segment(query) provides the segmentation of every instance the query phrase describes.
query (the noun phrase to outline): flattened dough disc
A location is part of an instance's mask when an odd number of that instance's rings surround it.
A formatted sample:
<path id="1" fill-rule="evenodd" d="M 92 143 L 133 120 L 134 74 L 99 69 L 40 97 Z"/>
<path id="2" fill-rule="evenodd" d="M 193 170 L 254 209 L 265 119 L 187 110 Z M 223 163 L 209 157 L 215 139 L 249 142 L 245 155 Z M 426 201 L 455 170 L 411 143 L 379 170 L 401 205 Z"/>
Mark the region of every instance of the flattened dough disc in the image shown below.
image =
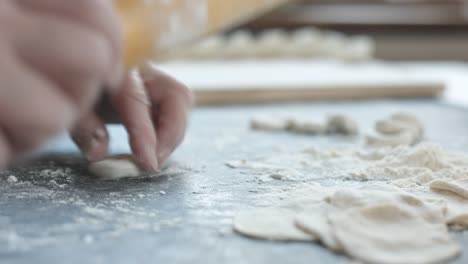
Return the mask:
<path id="1" fill-rule="evenodd" d="M 279 208 L 262 208 L 240 212 L 234 219 L 234 230 L 245 236 L 260 239 L 278 241 L 312 241 L 316 240 L 316 237 L 308 234 L 298 229 L 294 224 L 294 218 L 296 213 L 292 210 Z"/>
<path id="2" fill-rule="evenodd" d="M 296 226 L 302 230 L 307 233 L 315 236 L 326 246 L 330 249 L 336 252 L 342 252 L 342 247 L 339 241 L 337 240 L 330 222 L 329 221 L 328 216 L 329 210 L 333 210 L 329 206 L 322 204 L 312 207 L 310 207 L 295 216 L 295 222 Z"/>
<path id="3" fill-rule="evenodd" d="M 445 223 L 432 223 L 426 220 L 422 217 L 405 210 L 394 204 L 383 204 L 369 207 L 350 209 L 336 213 L 330 216 L 330 220 L 334 229 L 336 236 L 343 246 L 344 250 L 351 256 L 368 263 L 393 264 L 403 264 L 442 263 L 457 256 L 460 252 L 460 248 L 455 242 L 450 239 Z"/>

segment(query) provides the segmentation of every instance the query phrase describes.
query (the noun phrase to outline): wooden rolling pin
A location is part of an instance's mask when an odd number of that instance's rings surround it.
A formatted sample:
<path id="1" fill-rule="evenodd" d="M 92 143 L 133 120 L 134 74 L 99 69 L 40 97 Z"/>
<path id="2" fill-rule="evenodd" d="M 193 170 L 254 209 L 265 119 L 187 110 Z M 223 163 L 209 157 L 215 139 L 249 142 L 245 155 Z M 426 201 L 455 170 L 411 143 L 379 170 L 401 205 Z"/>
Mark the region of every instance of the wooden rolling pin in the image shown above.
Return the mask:
<path id="1" fill-rule="evenodd" d="M 374 84 L 352 85 L 328 85 L 300 87 L 288 87 L 271 89 L 259 88 L 243 89 L 194 90 L 195 97 L 198 105 L 221 105 L 244 104 L 266 104 L 275 103 L 298 102 L 332 101 L 355 100 L 395 99 L 414 98 L 431 98 L 439 96 L 445 91 L 445 85 L 442 83 L 432 82 L 422 83 L 394 84 Z"/>
<path id="2" fill-rule="evenodd" d="M 144 62 L 187 42 L 194 40 L 208 33 L 216 32 L 245 21 L 254 16 L 270 10 L 275 7 L 289 1 L 287 0 L 191 0 L 114 0 L 115 6 L 122 18 L 125 35 L 125 47 L 124 56 L 125 62 L 128 67 L 136 66 Z"/>
<path id="3" fill-rule="evenodd" d="M 157 64 L 157 67 L 177 78 L 192 88 L 198 105 L 251 104 L 308 101 L 354 100 L 364 100 L 394 98 L 430 98 L 442 95 L 446 85 L 444 79 L 438 78 L 416 65 L 404 64 L 383 64 L 379 62 L 371 62 L 359 65 L 329 61 L 275 60 L 254 60 L 250 61 L 181 62 Z"/>

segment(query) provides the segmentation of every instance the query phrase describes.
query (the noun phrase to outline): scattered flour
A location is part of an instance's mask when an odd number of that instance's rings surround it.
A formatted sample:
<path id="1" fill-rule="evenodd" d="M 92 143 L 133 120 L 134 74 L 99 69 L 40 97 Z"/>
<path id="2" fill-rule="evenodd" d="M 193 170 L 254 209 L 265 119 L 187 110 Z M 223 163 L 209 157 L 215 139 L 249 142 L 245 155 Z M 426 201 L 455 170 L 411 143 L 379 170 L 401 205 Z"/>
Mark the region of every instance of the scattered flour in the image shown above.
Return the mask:
<path id="1" fill-rule="evenodd" d="M 57 184 L 57 180 L 58 181 L 62 182 L 57 185 L 61 185 L 61 183 L 65 184 L 70 184 L 74 183 L 75 179 L 75 175 L 72 172 L 71 168 L 65 167 L 62 168 L 46 169 L 41 170 L 38 175 L 34 179 L 40 182 L 40 181 L 45 180 L 49 180 L 52 185 Z"/>
<path id="2" fill-rule="evenodd" d="M 83 237 L 83 241 L 87 244 L 91 244 L 94 243 L 94 239 L 95 240 L 93 236 L 89 234 L 88 234 Z"/>
<path id="3" fill-rule="evenodd" d="M 379 180 L 411 179 L 415 183 L 421 185 L 427 183 L 427 179 L 440 178 L 447 178 L 451 179 L 464 178 L 468 177 L 468 160 L 466 155 L 460 153 L 444 151 L 439 145 L 428 143 L 423 143 L 415 147 L 401 146 L 394 148 L 379 149 L 375 152 L 368 152 L 365 154 L 358 154 L 359 157 L 364 157 L 366 165 L 363 170 L 351 172 L 350 177 L 354 179 Z"/>
<path id="4" fill-rule="evenodd" d="M 0 245 L 3 245 L 0 249 L 0 253 L 7 252 L 26 252 L 34 248 L 41 247 L 49 246 L 57 242 L 55 238 L 49 237 L 39 237 L 41 238 L 26 237 L 19 234 L 18 230 L 15 230 L 14 227 L 8 226 L 10 227 L 4 227 L 0 229 Z"/>
<path id="5" fill-rule="evenodd" d="M 263 196 L 265 207 L 250 210 L 247 216 L 245 212 L 241 212 L 242 226 L 241 231 L 239 216 L 234 219 L 234 228 L 241 234 L 271 240 L 294 240 L 298 230 L 314 237 L 331 250 L 342 253 L 365 263 L 437 263 L 447 261 L 459 255 L 462 249 L 450 238 L 449 230 L 463 230 L 468 228 L 468 156 L 462 153 L 447 151 L 437 144 L 423 143 L 413 146 L 416 137 L 408 144 L 398 144 L 394 146 L 383 145 L 377 148 L 359 148 L 321 151 L 310 147 L 298 152 L 288 153 L 277 153 L 252 160 L 234 161 L 227 163 L 229 167 L 250 172 L 253 176 L 268 175 L 276 179 L 283 179 L 278 171 L 295 171 L 294 180 L 297 184 L 281 193 L 280 202 L 273 206 L 273 197 Z M 421 138 L 423 129 L 418 124 L 411 128 L 403 122 L 391 124 L 383 122 L 378 123 L 378 131 L 388 135 L 397 135 L 403 131 L 413 130 L 412 135 Z M 336 185 L 320 185 L 320 191 L 299 192 L 304 184 L 319 180 L 326 177 L 336 179 Z M 393 115 L 394 120 L 415 120 L 403 115 Z M 275 230 L 270 227 L 274 221 L 282 221 Z M 278 214 L 274 219 L 265 219 L 265 210 L 270 216 Z M 297 231 L 290 230 L 293 223 Z"/>
<path id="6" fill-rule="evenodd" d="M 69 168 L 59 168 L 55 169 L 45 169 L 41 171 L 40 171 L 39 175 L 40 177 L 49 178 L 61 178 L 70 176 L 71 172 L 71 169 Z"/>
<path id="7" fill-rule="evenodd" d="M 118 189 L 108 192 L 99 188 L 113 188 L 113 182 L 98 182 L 77 172 L 78 166 L 75 159 L 73 164 L 62 161 L 58 165 L 47 162 L 31 165 L 31 167 L 4 171 L 5 181 L 0 183 L 0 192 L 5 199 L 0 200 L 0 206 L 5 207 L 13 200 L 22 201 L 36 200 L 50 205 L 50 211 L 62 210 L 65 205 L 68 211 L 66 218 L 59 218 L 44 227 L 44 223 L 32 221 L 27 223 L 21 222 L 10 222 L 10 217 L 3 217 L 0 213 L 0 254 L 10 254 L 14 252 L 24 252 L 43 247 L 55 246 L 65 241 L 73 241 L 77 239 L 83 243 L 91 244 L 104 239 L 118 238 L 130 232 L 143 232 L 156 233 L 165 228 L 170 228 L 179 224 L 182 220 L 178 217 L 171 216 L 140 204 L 142 198 L 156 200 L 161 197 L 158 192 L 142 192 L 142 185 L 137 182 L 125 185 L 123 190 Z M 162 171 L 160 175 L 173 176 L 197 170 L 193 167 L 175 164 Z M 10 184 L 16 177 L 12 174 L 21 175 L 21 180 Z M 76 183 L 81 184 L 90 184 L 85 187 L 76 187 Z M 89 193 L 101 194 L 98 199 Z"/>
<path id="8" fill-rule="evenodd" d="M 17 177 L 13 175 L 10 175 L 9 177 L 8 175 L 7 182 L 12 183 L 17 183 L 19 181 Z"/>

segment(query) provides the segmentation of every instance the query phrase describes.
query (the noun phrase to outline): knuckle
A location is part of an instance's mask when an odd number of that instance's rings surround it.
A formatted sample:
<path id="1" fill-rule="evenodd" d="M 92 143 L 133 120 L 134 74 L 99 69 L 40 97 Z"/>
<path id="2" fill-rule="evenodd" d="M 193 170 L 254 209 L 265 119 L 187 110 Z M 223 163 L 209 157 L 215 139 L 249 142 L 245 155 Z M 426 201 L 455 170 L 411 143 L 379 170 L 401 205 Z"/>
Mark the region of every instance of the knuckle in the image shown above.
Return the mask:
<path id="1" fill-rule="evenodd" d="M 191 90 L 185 85 L 178 82 L 177 81 L 173 87 L 172 86 L 172 91 L 189 106 L 192 106 L 194 101 L 194 96 Z"/>

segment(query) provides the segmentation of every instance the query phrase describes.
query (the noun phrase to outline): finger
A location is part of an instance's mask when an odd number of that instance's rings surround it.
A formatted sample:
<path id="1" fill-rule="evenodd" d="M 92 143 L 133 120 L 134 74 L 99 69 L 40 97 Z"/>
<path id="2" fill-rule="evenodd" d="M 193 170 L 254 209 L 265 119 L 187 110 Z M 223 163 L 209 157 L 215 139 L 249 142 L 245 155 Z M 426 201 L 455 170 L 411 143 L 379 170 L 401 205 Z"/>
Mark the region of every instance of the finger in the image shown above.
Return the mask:
<path id="1" fill-rule="evenodd" d="M 4 169 L 10 160 L 11 160 L 12 156 L 12 151 L 11 146 L 8 141 L 8 140 L 4 131 L 0 130 L 0 168 Z"/>
<path id="2" fill-rule="evenodd" d="M 120 20 L 112 5 L 112 1 L 106 0 L 84 0 L 74 1 L 52 0 L 18 0 L 17 3 L 24 8 L 32 12 L 36 12 L 46 13 L 72 22 L 81 24 L 87 28 L 92 30 L 99 34 L 103 34 L 110 44 L 112 51 L 112 62 L 113 68 L 109 73 L 108 80 L 108 85 L 112 87 L 117 88 L 122 80 L 123 76 L 122 54 L 123 46 L 123 35 Z"/>
<path id="3" fill-rule="evenodd" d="M 142 83 L 138 76 L 135 74 L 129 74 L 124 83 L 125 86 L 117 93 L 112 96 L 112 103 L 122 122 L 128 131 L 130 144 L 133 152 L 136 157 L 139 164 L 143 169 L 154 171 L 159 169 L 159 165 L 156 153 L 156 147 L 157 143 L 156 138 L 156 134 L 151 117 L 150 109 L 150 105 Z"/>
<path id="4" fill-rule="evenodd" d="M 192 96 L 188 89 L 182 84 L 148 64 L 140 68 L 140 73 L 144 81 L 147 93 L 154 106 L 152 108 L 155 125 L 157 132 L 157 140 L 158 144 L 157 153 L 160 164 L 164 163 L 177 146 L 182 142 L 185 135 L 185 131 L 187 126 L 188 117 L 192 103 Z"/>
<path id="5" fill-rule="evenodd" d="M 18 55 L 29 64 L 32 68 L 39 69 L 43 75 L 48 76 L 51 81 L 68 93 L 81 109 L 85 109 L 90 108 L 99 95 L 105 76 L 111 67 L 110 49 L 107 41 L 101 36 L 77 24 L 70 23 L 53 17 L 41 16 L 25 18 L 25 23 L 21 25 L 21 30 L 17 30 L 14 37 L 14 47 Z"/>
<path id="6" fill-rule="evenodd" d="M 71 131 L 71 136 L 73 140 L 77 145 L 85 156 L 89 161 L 96 161 L 104 159 L 107 155 L 109 143 L 109 138 L 107 130 L 105 125 L 103 121 L 93 112 L 81 117 Z"/>
<path id="7" fill-rule="evenodd" d="M 13 58 L 11 53 L 7 51 L 0 55 L 3 59 L 0 62 L 0 84 L 0 95 L 0 126 L 3 130 L 12 150 L 12 159 L 23 156 L 27 152 L 33 150 L 50 138 L 69 128 L 75 120 L 75 116 L 77 111 L 73 104 L 66 95 L 61 92 L 56 86 Z"/>

